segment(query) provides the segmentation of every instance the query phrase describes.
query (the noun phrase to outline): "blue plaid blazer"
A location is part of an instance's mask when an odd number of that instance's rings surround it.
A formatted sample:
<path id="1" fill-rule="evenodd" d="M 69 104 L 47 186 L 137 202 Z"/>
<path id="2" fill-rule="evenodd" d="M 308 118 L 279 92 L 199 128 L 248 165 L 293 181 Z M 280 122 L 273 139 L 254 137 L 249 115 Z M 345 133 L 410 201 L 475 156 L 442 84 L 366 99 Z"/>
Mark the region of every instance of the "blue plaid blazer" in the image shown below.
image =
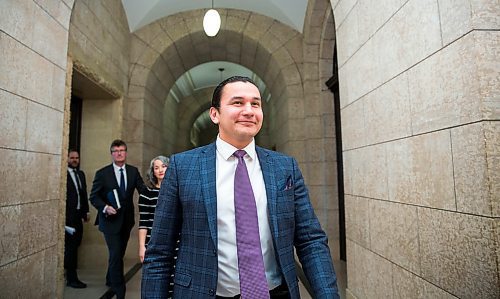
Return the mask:
<path id="1" fill-rule="evenodd" d="M 218 272 L 217 255 L 217 206 L 216 183 L 216 145 L 212 144 L 172 156 L 169 167 L 161 187 L 151 237 L 144 260 L 141 293 L 143 298 L 166 298 L 173 282 L 173 298 L 215 298 Z M 303 178 L 295 159 L 276 152 L 256 147 L 257 153 L 263 173 L 268 202 L 269 220 L 277 261 L 292 298 L 300 298 L 294 256 L 294 247 L 314 293 L 313 298 L 338 298 L 336 278 L 326 237 L 313 210 Z M 180 241 L 176 259 L 175 246 L 180 235 Z"/>

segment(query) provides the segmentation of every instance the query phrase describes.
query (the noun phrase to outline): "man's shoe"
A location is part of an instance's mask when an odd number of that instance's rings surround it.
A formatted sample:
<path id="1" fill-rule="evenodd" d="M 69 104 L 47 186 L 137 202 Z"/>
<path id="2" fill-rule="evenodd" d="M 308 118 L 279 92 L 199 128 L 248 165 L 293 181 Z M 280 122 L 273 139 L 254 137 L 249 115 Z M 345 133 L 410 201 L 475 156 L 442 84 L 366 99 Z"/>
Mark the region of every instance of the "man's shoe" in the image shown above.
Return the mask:
<path id="1" fill-rule="evenodd" d="M 73 288 L 86 288 L 87 286 L 86 284 L 78 280 L 74 281 L 70 281 L 72 282 L 68 281 L 67 284 L 67 286 L 69 286 Z"/>

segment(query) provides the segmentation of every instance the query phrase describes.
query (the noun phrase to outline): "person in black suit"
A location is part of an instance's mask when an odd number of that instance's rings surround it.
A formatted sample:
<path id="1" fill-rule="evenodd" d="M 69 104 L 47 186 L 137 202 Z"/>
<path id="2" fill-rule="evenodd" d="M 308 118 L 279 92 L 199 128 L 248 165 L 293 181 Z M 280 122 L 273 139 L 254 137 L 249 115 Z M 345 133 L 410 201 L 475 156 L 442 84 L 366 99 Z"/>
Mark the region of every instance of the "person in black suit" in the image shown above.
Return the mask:
<path id="1" fill-rule="evenodd" d="M 109 285 L 116 295 L 118 299 L 125 298 L 126 287 L 125 287 L 123 258 L 126 250 L 131 230 L 135 224 L 134 217 L 134 205 L 133 200 L 134 190 L 141 192 L 146 188 L 142 178 L 137 168 L 126 164 L 127 150 L 127 146 L 124 141 L 117 139 L 112 142 L 110 148 L 112 164 L 104 167 L 96 172 L 90 196 L 90 200 L 92 204 L 97 210 L 98 214 L 96 219 L 96 223 L 103 234 L 108 248 L 108 271 L 106 277 L 106 284 Z"/>
<path id="2" fill-rule="evenodd" d="M 74 150 L 69 150 L 68 155 L 67 183 L 66 202 L 65 240 L 64 261 L 64 265 L 66 272 L 67 285 L 74 288 L 85 288 L 87 285 L 79 280 L 77 273 L 77 260 L 78 248 L 81 243 L 83 232 L 83 221 L 87 222 L 89 218 L 88 214 L 89 210 L 86 181 L 84 172 L 78 169 L 80 161 L 78 151 Z"/>

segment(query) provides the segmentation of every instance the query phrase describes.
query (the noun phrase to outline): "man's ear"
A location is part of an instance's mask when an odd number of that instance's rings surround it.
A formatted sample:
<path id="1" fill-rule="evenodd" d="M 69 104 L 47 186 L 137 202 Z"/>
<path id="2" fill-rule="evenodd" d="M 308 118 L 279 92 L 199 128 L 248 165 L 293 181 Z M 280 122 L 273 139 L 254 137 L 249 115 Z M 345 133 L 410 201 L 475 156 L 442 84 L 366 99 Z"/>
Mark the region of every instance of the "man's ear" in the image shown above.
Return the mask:
<path id="1" fill-rule="evenodd" d="M 210 107 L 210 109 L 209 114 L 211 119 L 214 124 L 218 124 L 219 122 L 219 114 L 218 110 L 214 107 Z"/>

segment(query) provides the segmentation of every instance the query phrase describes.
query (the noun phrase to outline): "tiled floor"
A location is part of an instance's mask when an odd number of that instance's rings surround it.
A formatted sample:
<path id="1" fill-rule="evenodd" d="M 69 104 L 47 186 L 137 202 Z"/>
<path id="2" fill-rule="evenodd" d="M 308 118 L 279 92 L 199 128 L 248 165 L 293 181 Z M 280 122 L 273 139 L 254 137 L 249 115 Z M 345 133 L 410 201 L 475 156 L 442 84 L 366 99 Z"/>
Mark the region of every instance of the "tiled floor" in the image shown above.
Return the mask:
<path id="1" fill-rule="evenodd" d="M 103 269 L 86 269 L 78 271 L 79 277 L 83 282 L 87 283 L 87 288 L 83 289 L 74 289 L 69 287 L 65 287 L 64 299 L 82 299 L 101 298 L 109 288 L 105 286 L 105 280 L 106 268 Z M 126 299 L 140 299 L 140 284 L 142 273 L 143 272 L 139 269 L 131 279 L 127 283 L 127 288 Z M 341 298 L 345 298 L 344 292 L 345 288 L 345 279 L 338 275 L 339 279 L 338 281 L 341 292 Z M 304 286 L 299 282 L 301 298 L 306 299 L 311 299 L 311 296 L 307 292 Z M 337 273 L 343 273 L 345 270 L 345 263 L 336 263 Z M 125 268 L 130 269 L 134 266 L 135 260 L 133 261 L 125 261 Z"/>

